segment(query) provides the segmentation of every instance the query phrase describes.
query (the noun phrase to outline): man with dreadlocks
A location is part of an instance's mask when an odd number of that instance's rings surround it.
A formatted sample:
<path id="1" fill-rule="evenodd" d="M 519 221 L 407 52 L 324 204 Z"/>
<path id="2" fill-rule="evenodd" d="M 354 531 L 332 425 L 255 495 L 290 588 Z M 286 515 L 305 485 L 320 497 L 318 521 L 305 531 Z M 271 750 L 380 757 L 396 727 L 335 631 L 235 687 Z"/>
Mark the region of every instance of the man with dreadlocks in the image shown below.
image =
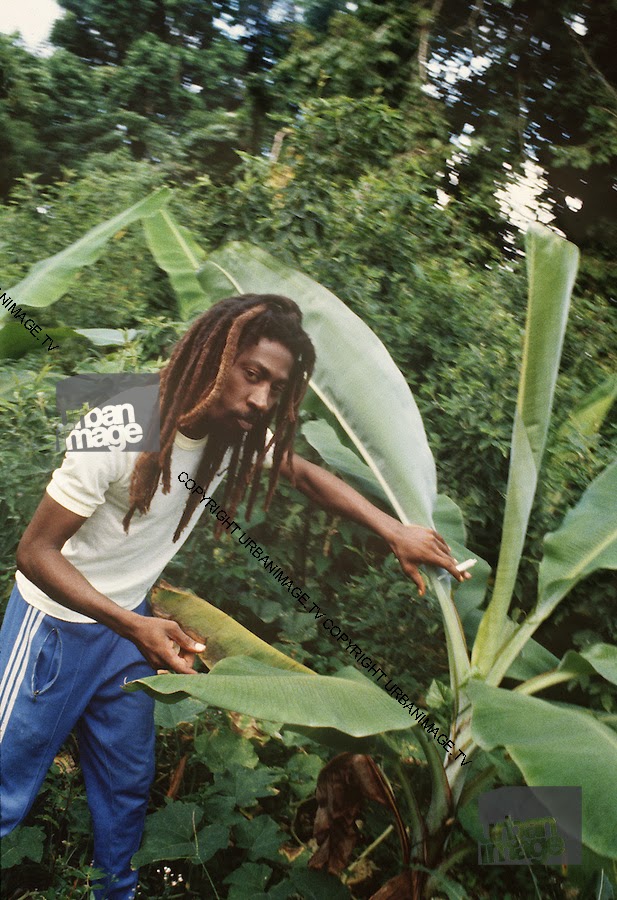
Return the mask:
<path id="1" fill-rule="evenodd" d="M 294 302 L 282 296 L 249 294 L 222 300 L 193 322 L 160 374 L 160 451 L 153 452 L 66 453 L 18 547 L 16 584 L 3 622 L 0 661 L 1 837 L 21 822 L 32 805 L 49 766 L 71 730 L 75 729 L 92 818 L 95 850 L 94 865 L 103 872 L 94 896 L 124 900 L 134 896 L 138 876 L 129 864 L 140 843 L 154 766 L 153 702 L 144 692 L 126 693 L 121 689 L 124 682 L 153 674 L 159 668 L 190 674 L 195 651 L 203 650 L 175 622 L 150 617 L 145 595 L 190 533 L 205 508 L 196 493 L 187 493 L 177 476 L 185 473 L 211 495 L 225 475 L 223 505 L 231 518 L 246 495 L 248 515 L 256 499 L 263 466 L 271 467 L 264 507 L 269 505 L 280 473 L 320 506 L 368 527 L 387 541 L 405 571 L 424 593 L 419 563 L 441 566 L 463 581 L 444 539 L 428 528 L 402 525 L 330 473 L 292 453 L 299 408 L 315 363 L 314 349 L 302 326 L 301 312 Z"/>

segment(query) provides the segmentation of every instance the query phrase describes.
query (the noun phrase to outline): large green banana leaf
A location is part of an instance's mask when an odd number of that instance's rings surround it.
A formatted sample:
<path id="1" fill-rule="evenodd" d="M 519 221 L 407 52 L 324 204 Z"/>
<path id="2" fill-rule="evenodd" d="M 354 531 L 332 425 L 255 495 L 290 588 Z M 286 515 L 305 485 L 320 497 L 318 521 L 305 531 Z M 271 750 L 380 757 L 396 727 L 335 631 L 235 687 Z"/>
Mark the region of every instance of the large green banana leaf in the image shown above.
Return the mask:
<path id="1" fill-rule="evenodd" d="M 205 642 L 206 650 L 198 655 L 211 670 L 221 660 L 233 657 L 249 658 L 272 669 L 296 672 L 316 678 L 317 673 L 266 643 L 221 610 L 192 593 L 161 582 L 152 592 L 152 608 L 155 615 L 176 621 L 192 638 Z M 398 750 L 394 751 L 382 733 L 381 726 L 391 721 L 391 715 L 384 718 L 381 713 L 377 719 L 378 727 L 371 731 L 368 718 L 363 721 L 363 736 L 370 738 L 370 742 L 360 741 L 353 731 L 334 728 L 328 725 L 316 725 L 293 721 L 295 728 L 313 739 L 338 750 L 350 750 L 355 753 L 375 751 L 398 756 Z M 270 687 L 269 682 L 257 681 L 245 699 L 247 709 L 251 715 L 260 717 L 258 711 L 263 709 L 262 689 L 269 695 Z M 369 694 L 370 701 L 393 706 L 399 717 L 402 707 L 380 688 L 377 694 Z M 173 675 L 175 688 L 192 694 L 194 676 L 187 676 Z M 346 672 L 348 677 L 357 680 L 361 686 L 376 686 L 360 672 L 350 667 Z M 162 725 L 175 720 L 174 714 L 163 716 L 164 706 L 157 705 L 157 716 Z M 185 721 L 184 707 L 189 703 L 174 696 L 173 700 L 179 700 L 170 709 L 182 709 L 178 721 Z M 277 707 L 276 721 L 291 724 L 283 715 L 286 709 Z M 416 719 L 405 712 L 407 729 L 416 725 Z M 158 701 L 169 702 L 167 694 L 155 695 Z M 339 679 L 331 682 L 335 690 L 339 690 Z M 195 710 L 189 706 L 189 718 L 194 716 Z"/>
<path id="2" fill-rule="evenodd" d="M 493 663 L 503 642 L 503 630 L 515 583 L 545 445 L 569 308 L 570 297 L 578 266 L 578 248 L 542 226 L 531 226 L 526 238 L 528 284 L 527 321 L 518 396 L 514 422 L 509 473 L 500 552 L 493 595 L 481 622 L 472 655 L 472 661 L 482 673 L 486 674 Z"/>
<path id="3" fill-rule="evenodd" d="M 581 786 L 583 806 L 583 841 L 596 853 L 613 859 L 617 856 L 617 735 L 586 712 L 572 707 L 557 706 L 544 700 L 493 687 L 473 679 L 466 688 L 473 705 L 472 736 L 486 751 L 498 746 L 504 747 L 521 771 L 529 786 Z"/>
<path id="4" fill-rule="evenodd" d="M 158 700 L 173 702 L 191 696 L 207 704 L 253 716 L 259 719 L 313 728 L 328 728 L 356 737 L 362 737 L 387 731 L 411 728 L 414 721 L 395 700 L 352 667 L 346 667 L 335 676 L 324 676 L 311 673 L 288 672 L 247 657 L 233 656 L 219 661 L 207 675 L 161 675 L 137 680 L 127 685 L 127 690 L 143 689 Z"/>
<path id="5" fill-rule="evenodd" d="M 293 298 L 302 309 L 306 329 L 316 347 L 317 361 L 311 385 L 318 397 L 339 422 L 378 482 L 389 503 L 402 522 L 431 526 L 436 493 L 435 467 L 418 409 L 407 384 L 384 346 L 370 328 L 330 291 L 307 276 L 281 263 L 264 251 L 249 244 L 235 242 L 212 254 L 199 273 L 199 279 L 209 298 L 215 300 L 236 292 L 279 293 Z M 460 684 L 469 672 L 469 661 L 462 626 L 449 592 L 433 570 L 427 577 L 439 601 L 444 619 L 453 686 Z"/>
<path id="6" fill-rule="evenodd" d="M 90 265 L 98 260 L 108 241 L 117 233 L 139 219 L 152 215 L 166 203 L 171 195 L 169 188 L 161 188 L 146 198 L 107 221 L 100 224 L 89 231 L 80 239 L 62 251 L 35 264 L 24 279 L 7 291 L 18 306 L 37 307 L 45 307 L 54 303 L 68 288 L 77 271 L 84 266 Z M 0 321 L 9 314 L 3 307 L 0 311 Z"/>
<path id="7" fill-rule="evenodd" d="M 517 629 L 503 648 L 490 674 L 491 683 L 498 683 L 508 665 L 518 654 L 521 648 L 538 627 L 551 613 L 566 594 L 582 579 L 600 569 L 617 569 L 617 460 L 603 471 L 591 484 L 584 493 L 578 504 L 568 512 L 558 530 L 545 536 L 544 554 L 539 571 L 538 600 L 535 608 Z"/>
<path id="8" fill-rule="evenodd" d="M 382 488 L 389 502 L 401 520 L 431 526 L 436 490 L 435 468 L 420 415 L 409 388 L 385 347 L 368 326 L 331 292 L 305 275 L 281 263 L 261 249 L 249 244 L 234 242 L 211 255 L 199 274 L 199 280 L 210 298 L 219 299 L 236 291 L 285 294 L 295 300 L 303 312 L 305 326 L 316 348 L 317 362 L 312 382 L 313 389 L 341 423 Z"/>

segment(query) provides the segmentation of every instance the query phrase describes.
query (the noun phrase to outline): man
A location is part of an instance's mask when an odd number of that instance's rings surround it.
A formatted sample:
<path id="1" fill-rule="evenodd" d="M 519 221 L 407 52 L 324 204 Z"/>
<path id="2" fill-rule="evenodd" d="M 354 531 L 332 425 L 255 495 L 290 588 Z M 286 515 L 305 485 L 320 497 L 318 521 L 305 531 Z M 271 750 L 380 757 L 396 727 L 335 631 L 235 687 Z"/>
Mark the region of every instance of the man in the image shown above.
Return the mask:
<path id="1" fill-rule="evenodd" d="M 151 618 L 144 597 L 167 563 L 185 541 L 204 509 L 197 494 L 187 492 L 176 476 L 184 471 L 211 494 L 225 476 L 223 505 L 231 517 L 246 494 L 248 515 L 257 497 L 262 469 L 272 458 L 265 507 L 270 503 L 280 472 L 321 507 L 366 526 L 385 539 L 422 594 L 425 586 L 417 567 L 421 562 L 446 568 L 457 580 L 463 580 L 444 540 L 433 530 L 402 524 L 381 511 L 338 478 L 292 453 L 299 408 L 315 362 L 314 348 L 302 327 L 298 305 L 283 296 L 249 294 L 220 301 L 191 325 L 160 375 L 160 451 L 152 452 L 66 453 L 16 551 L 18 572 L 2 629 L 0 676 L 0 734 L 2 754 L 2 836 L 22 821 L 32 804 L 51 762 L 70 731 L 75 728 L 93 825 L 95 849 L 94 865 L 106 873 L 105 882 L 96 886 L 95 897 L 122 900 L 133 896 L 138 877 L 129 864 L 140 843 L 154 765 L 152 702 L 144 692 L 122 692 L 123 682 L 153 674 L 159 667 L 190 675 L 195 651 L 203 650 L 175 622 Z"/>

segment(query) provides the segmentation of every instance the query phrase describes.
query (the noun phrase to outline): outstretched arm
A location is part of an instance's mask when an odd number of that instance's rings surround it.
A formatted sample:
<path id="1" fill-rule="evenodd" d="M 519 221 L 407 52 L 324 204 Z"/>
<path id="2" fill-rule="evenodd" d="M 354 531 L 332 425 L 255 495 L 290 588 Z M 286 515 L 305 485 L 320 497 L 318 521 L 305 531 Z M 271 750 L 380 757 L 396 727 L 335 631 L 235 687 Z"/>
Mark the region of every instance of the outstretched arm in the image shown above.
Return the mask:
<path id="1" fill-rule="evenodd" d="M 384 539 L 397 557 L 404 573 L 416 583 L 421 597 L 425 591 L 424 581 L 417 566 L 423 563 L 444 568 L 461 583 L 470 576 L 456 570 L 456 563 L 445 540 L 434 530 L 415 525 L 406 525 L 379 509 L 359 493 L 335 475 L 295 454 L 293 454 L 293 467 L 296 488 L 318 505 L 330 512 L 337 514 L 366 527 Z M 290 478 L 289 463 L 284 461 L 281 467 L 281 473 Z"/>

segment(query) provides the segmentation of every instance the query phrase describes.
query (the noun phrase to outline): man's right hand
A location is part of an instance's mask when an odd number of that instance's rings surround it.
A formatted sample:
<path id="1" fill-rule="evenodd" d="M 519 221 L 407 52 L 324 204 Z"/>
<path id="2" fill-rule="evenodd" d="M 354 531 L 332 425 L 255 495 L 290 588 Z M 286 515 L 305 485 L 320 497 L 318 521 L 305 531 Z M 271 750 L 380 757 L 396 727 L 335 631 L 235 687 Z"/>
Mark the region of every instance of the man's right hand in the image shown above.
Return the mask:
<path id="1" fill-rule="evenodd" d="M 204 651 L 205 646 L 196 642 L 185 633 L 175 621 L 142 616 L 137 616 L 138 621 L 134 622 L 130 632 L 126 635 L 140 650 L 149 664 L 156 670 L 169 670 L 179 674 L 198 674 L 192 669 L 195 653 Z"/>

